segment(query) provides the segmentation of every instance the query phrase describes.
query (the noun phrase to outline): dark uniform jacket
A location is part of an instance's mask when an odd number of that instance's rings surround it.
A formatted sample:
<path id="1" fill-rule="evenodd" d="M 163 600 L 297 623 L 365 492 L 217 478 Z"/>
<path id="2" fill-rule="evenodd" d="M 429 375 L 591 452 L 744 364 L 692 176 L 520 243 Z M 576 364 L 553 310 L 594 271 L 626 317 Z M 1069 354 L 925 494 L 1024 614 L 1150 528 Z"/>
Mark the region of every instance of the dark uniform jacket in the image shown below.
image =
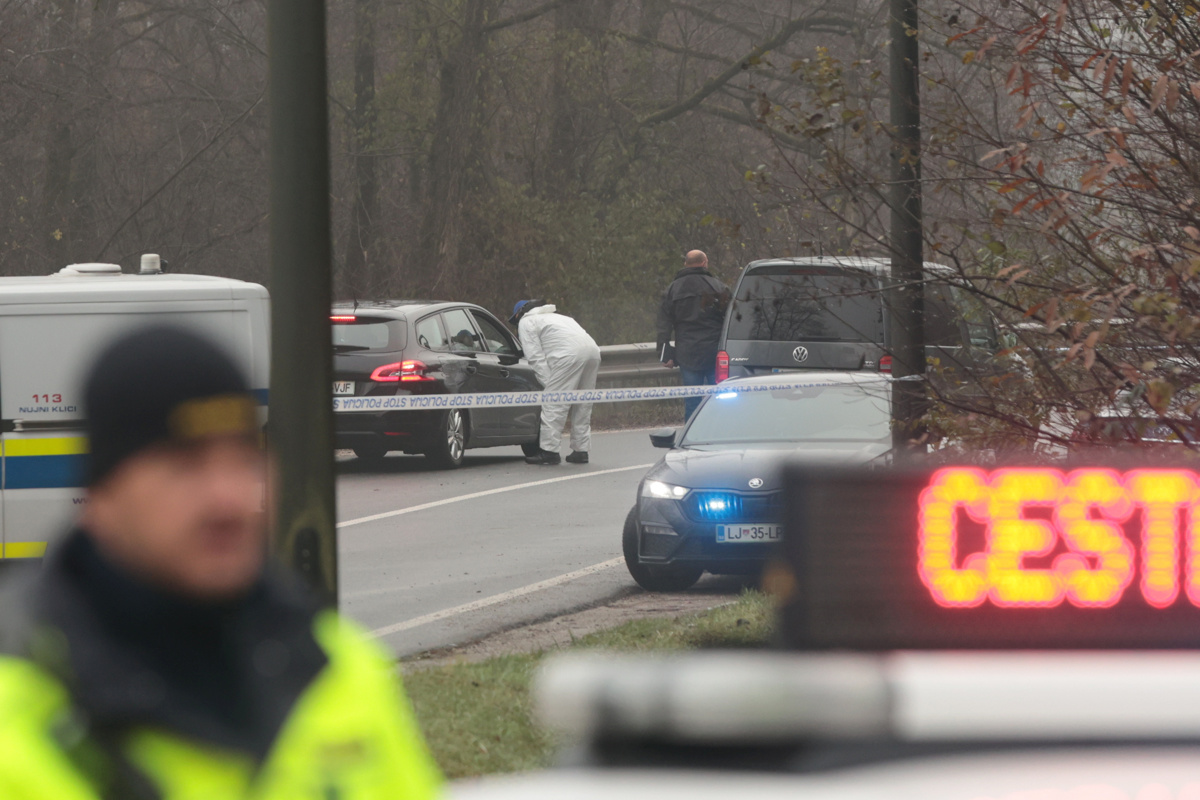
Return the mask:
<path id="1" fill-rule="evenodd" d="M 426 800 L 436 795 L 440 779 L 404 700 L 392 661 L 332 611 L 317 609 L 286 575 L 269 572 L 243 599 L 223 604 L 196 604 L 138 582 L 107 561 L 85 534 L 73 532 L 28 585 L 5 587 L 0 642 L 0 796 L 6 800 L 172 800 L 179 798 L 282 800 Z"/>
<path id="2" fill-rule="evenodd" d="M 674 360 L 681 368 L 697 371 L 713 369 L 730 294 L 730 290 L 706 269 L 693 267 L 681 269 L 664 294 L 658 315 L 657 330 L 657 345 L 660 356 L 674 333 Z M 672 356 L 668 353 L 664 361 Z"/>

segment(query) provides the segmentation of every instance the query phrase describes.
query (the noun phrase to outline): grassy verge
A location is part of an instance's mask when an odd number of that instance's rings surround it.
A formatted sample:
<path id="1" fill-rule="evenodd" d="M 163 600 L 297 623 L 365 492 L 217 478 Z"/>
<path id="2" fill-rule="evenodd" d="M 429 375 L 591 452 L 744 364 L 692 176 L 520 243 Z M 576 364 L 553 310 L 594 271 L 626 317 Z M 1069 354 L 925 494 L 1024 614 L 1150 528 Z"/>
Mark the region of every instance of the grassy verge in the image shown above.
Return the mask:
<path id="1" fill-rule="evenodd" d="M 417 669 L 405 675 L 405 685 L 429 745 L 447 777 L 456 778 L 537 768 L 548 764 L 556 742 L 534 724 L 530 714 L 529 683 L 543 653 L 499 656 L 482 662 Z M 625 651 L 679 650 L 705 648 L 749 648 L 765 646 L 770 634 L 770 612 L 768 598 L 757 592 L 745 592 L 736 602 L 702 614 L 676 619 L 651 619 L 639 620 L 580 638 L 571 648 L 603 648 Z"/>

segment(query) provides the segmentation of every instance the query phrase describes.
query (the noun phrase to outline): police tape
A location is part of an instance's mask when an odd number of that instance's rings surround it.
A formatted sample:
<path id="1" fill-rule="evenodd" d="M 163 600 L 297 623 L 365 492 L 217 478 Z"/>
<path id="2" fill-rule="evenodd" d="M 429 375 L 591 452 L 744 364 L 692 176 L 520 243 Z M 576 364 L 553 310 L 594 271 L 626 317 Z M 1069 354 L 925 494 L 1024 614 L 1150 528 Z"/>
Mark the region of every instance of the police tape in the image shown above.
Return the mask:
<path id="1" fill-rule="evenodd" d="M 830 381 L 827 376 L 821 379 L 803 380 L 785 380 L 749 383 L 731 383 L 709 386 L 652 387 L 522 392 L 469 393 L 339 397 L 333 398 L 333 411 L 338 412 L 360 412 L 452 408 L 483 408 L 682 399 L 720 394 L 748 394 L 829 386 L 860 384 L 857 380 Z M 879 383 L 878 379 L 869 382 Z"/>

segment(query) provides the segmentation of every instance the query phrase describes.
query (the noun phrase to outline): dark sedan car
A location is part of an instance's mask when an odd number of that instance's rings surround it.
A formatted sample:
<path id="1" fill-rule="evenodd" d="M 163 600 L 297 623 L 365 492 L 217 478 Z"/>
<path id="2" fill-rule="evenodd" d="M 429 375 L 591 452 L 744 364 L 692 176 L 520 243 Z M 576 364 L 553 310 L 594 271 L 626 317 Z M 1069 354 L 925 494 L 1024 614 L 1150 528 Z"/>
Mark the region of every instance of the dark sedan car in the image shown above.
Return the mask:
<path id="1" fill-rule="evenodd" d="M 412 301 L 384 301 L 334 305 L 331 315 L 334 356 L 334 396 L 418 395 L 473 392 L 538 391 L 542 388 L 515 339 L 497 318 L 481 307 L 463 303 Z M 337 413 L 335 423 L 336 447 L 352 449 L 361 459 L 380 459 L 389 451 L 424 454 L 436 467 L 452 468 L 461 464 L 465 449 L 520 444 L 529 454 L 538 451 L 539 407 L 501 407 L 489 408 Z"/>
<path id="2" fill-rule="evenodd" d="M 715 574 L 754 574 L 760 570 L 773 543 L 781 537 L 782 494 L 779 469 L 785 461 L 853 465 L 880 461 L 890 450 L 890 377 L 872 373 L 816 372 L 791 377 L 815 384 L 806 388 L 723 393 L 708 397 L 689 421 L 680 438 L 670 429 L 650 435 L 654 445 L 671 449 L 641 480 L 637 503 L 626 518 L 622 550 L 631 575 L 642 587 L 654 591 L 678 591 L 692 586 L 706 570 Z M 785 376 L 774 375 L 732 380 L 721 386 L 752 386 L 777 382 Z"/>

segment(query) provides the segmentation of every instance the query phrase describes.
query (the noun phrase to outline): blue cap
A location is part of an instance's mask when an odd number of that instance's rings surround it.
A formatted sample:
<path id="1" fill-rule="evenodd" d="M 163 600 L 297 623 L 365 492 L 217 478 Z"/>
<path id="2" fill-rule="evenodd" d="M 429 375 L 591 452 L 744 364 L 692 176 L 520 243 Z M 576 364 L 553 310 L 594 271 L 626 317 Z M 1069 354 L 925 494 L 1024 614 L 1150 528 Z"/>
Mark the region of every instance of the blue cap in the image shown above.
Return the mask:
<path id="1" fill-rule="evenodd" d="M 522 313 L 526 306 L 533 302 L 532 300 L 519 300 L 514 306 L 512 316 L 509 318 L 508 323 L 516 325 Z"/>

